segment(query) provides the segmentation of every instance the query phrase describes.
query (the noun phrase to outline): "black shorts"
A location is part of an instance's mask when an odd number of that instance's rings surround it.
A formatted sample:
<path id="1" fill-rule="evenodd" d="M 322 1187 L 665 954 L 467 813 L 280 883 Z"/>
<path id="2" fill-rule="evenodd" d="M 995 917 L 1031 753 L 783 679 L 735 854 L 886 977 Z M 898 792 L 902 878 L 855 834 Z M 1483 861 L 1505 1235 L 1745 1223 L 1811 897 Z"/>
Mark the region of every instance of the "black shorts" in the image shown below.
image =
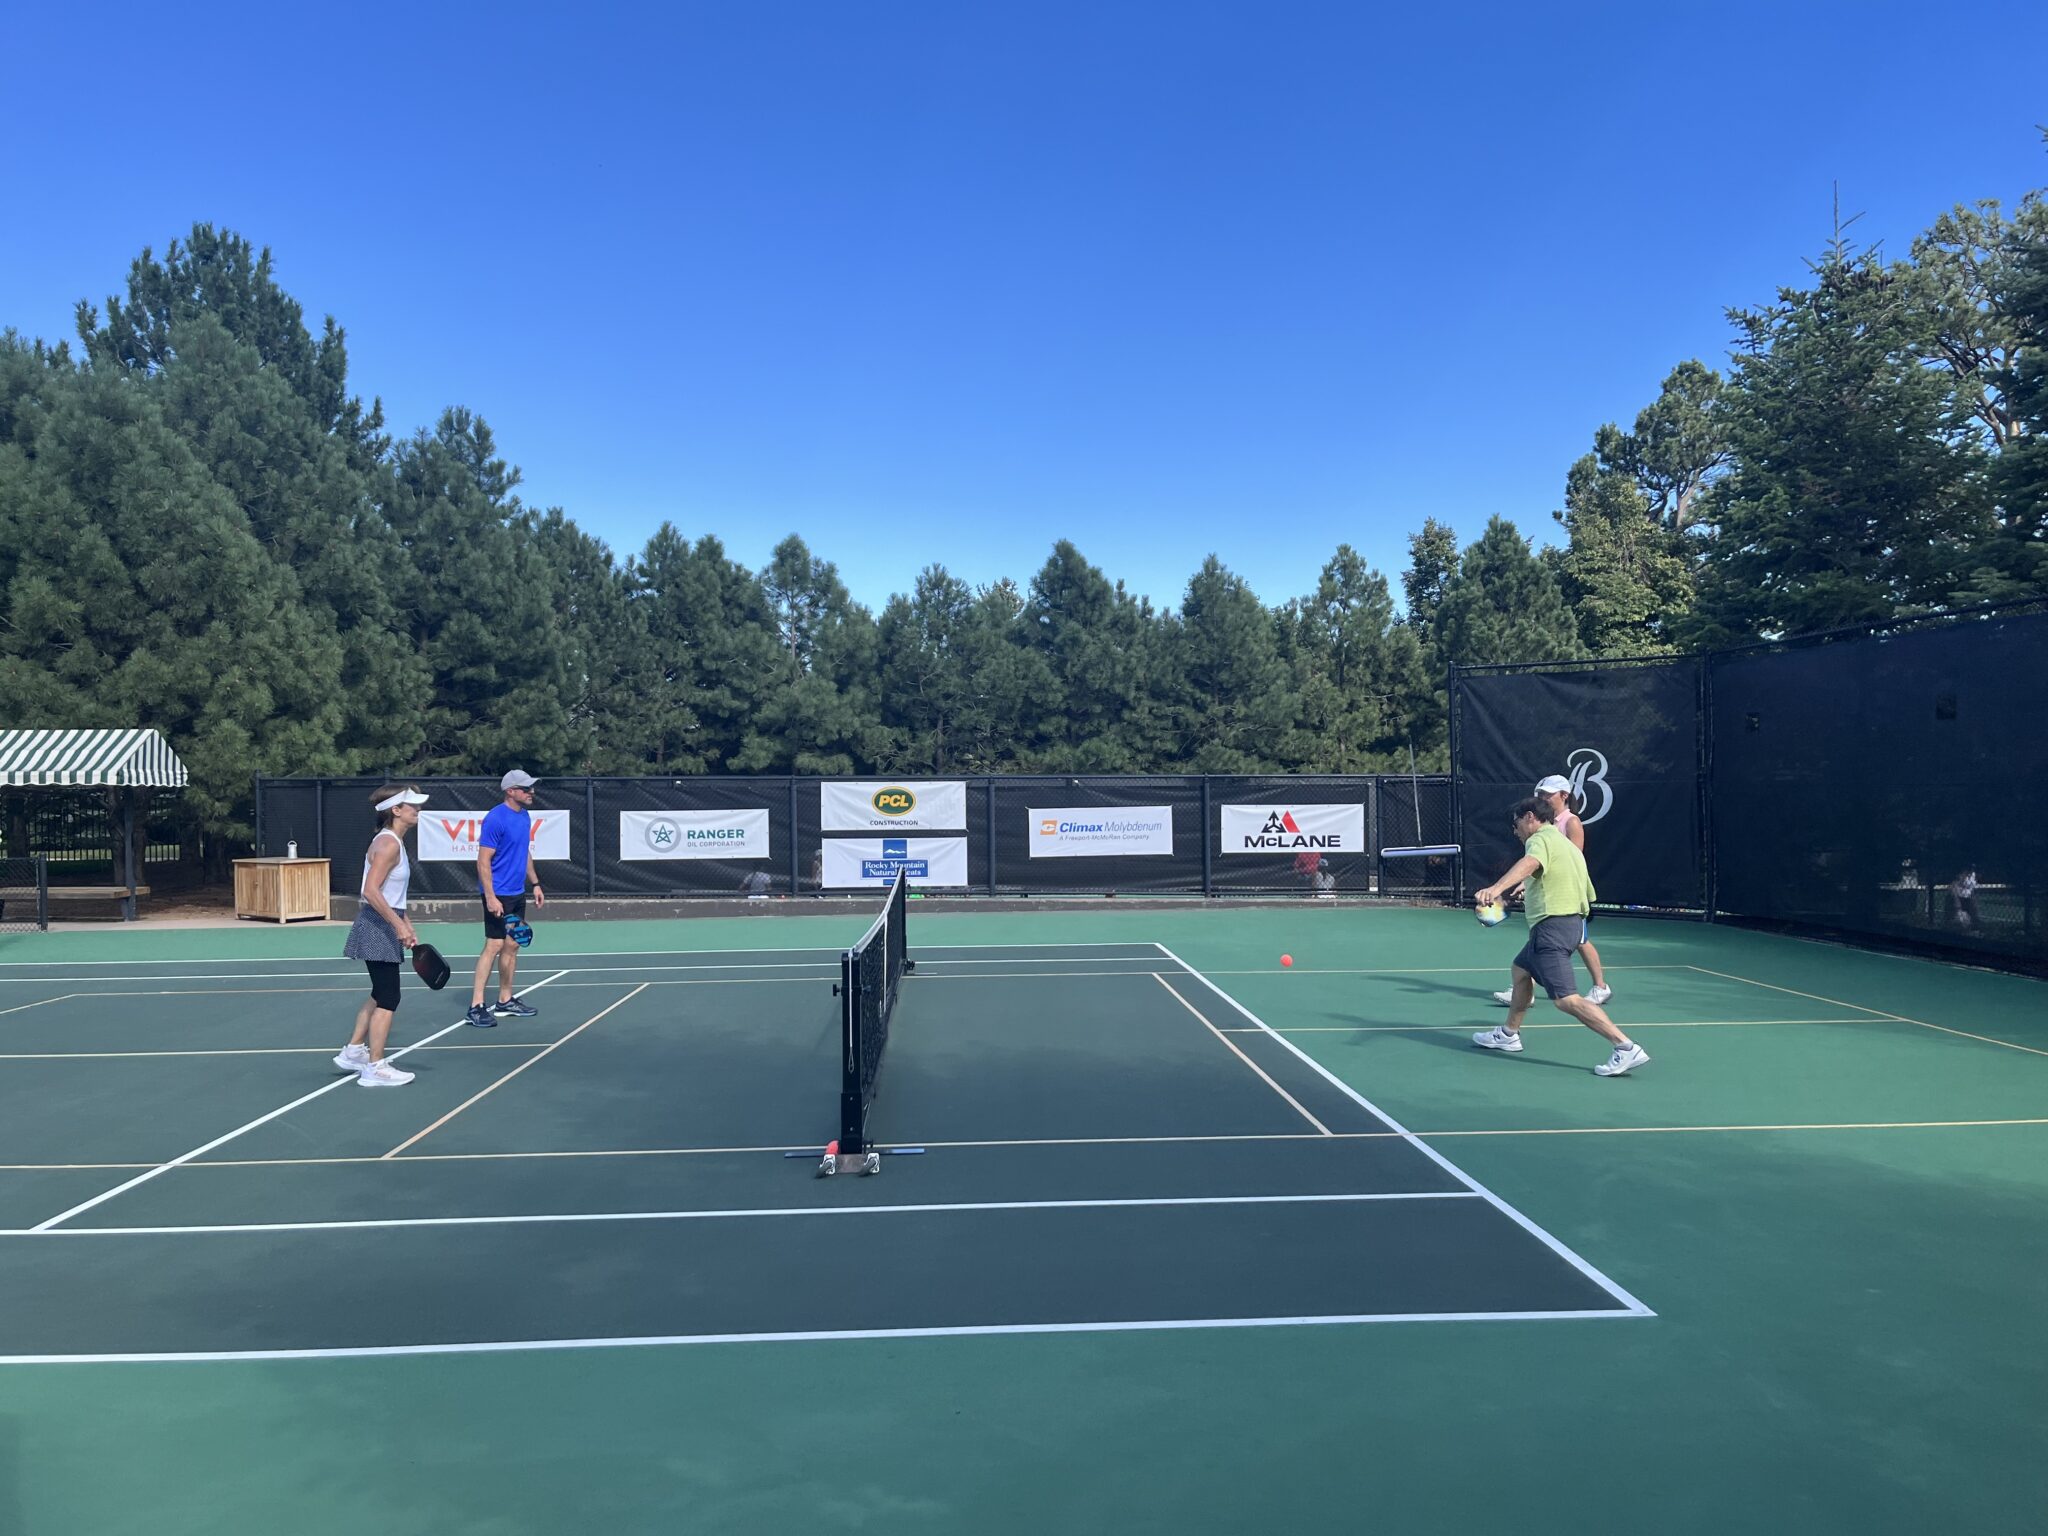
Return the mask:
<path id="1" fill-rule="evenodd" d="M 480 904 L 483 908 L 484 931 L 488 939 L 501 940 L 506 937 L 506 918 L 515 916 L 523 918 L 526 910 L 527 897 L 523 894 L 517 896 L 499 896 L 499 901 L 503 910 L 502 915 L 493 915 L 480 895 Z"/>
<path id="2" fill-rule="evenodd" d="M 1574 952 L 1585 936 L 1585 919 L 1577 914 L 1544 918 L 1532 926 L 1528 941 L 1512 963 L 1531 975 L 1553 1001 L 1580 992 L 1572 962 Z"/>
<path id="3" fill-rule="evenodd" d="M 398 962 L 364 961 L 370 980 L 372 1001 L 378 1009 L 394 1011 L 399 1007 L 401 996 L 399 973 L 400 968 Z"/>

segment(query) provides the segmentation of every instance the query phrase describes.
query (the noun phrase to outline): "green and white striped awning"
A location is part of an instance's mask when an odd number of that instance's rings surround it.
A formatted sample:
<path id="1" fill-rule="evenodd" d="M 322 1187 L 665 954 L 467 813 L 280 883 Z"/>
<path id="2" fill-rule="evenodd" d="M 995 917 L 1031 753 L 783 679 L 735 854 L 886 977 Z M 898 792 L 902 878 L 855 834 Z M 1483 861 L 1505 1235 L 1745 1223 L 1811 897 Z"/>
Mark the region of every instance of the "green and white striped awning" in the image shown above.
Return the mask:
<path id="1" fill-rule="evenodd" d="M 45 786 L 78 786 L 183 787 L 189 782 L 187 770 L 158 731 L 147 729 L 122 730 L 0 730 L 0 787 Z"/>

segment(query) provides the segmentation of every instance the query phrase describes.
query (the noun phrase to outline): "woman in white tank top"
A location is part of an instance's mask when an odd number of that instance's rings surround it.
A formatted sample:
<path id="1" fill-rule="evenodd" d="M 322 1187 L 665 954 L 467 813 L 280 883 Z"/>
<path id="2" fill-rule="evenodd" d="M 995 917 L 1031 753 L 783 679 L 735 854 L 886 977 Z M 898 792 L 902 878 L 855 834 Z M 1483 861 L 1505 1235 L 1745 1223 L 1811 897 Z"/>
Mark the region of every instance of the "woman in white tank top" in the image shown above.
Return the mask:
<path id="1" fill-rule="evenodd" d="M 356 1073 L 360 1087 L 398 1086 L 411 1081 L 413 1076 L 386 1063 L 385 1050 L 392 1021 L 400 1000 L 399 971 L 406 947 L 417 944 L 417 937 L 405 913 L 411 865 L 402 839 L 416 824 L 428 796 L 411 786 L 389 786 L 373 794 L 372 803 L 379 827 L 367 849 L 359 892 L 362 903 L 344 946 L 344 957 L 363 960 L 370 977 L 371 995 L 359 1009 L 351 1041 L 333 1060 L 339 1070 Z"/>

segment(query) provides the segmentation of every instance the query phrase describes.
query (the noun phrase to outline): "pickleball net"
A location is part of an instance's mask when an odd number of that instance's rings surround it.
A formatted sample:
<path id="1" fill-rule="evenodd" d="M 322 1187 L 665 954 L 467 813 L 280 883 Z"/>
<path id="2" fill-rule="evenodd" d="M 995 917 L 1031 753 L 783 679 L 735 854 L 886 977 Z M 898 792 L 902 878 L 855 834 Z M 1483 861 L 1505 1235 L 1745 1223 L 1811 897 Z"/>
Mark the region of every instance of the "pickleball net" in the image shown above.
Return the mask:
<path id="1" fill-rule="evenodd" d="M 897 872 L 883 909 L 865 935 L 841 956 L 842 1045 L 841 1125 L 837 1148 L 840 1158 L 868 1156 L 872 1148 L 866 1129 L 902 977 L 915 968 L 907 953 L 907 873 Z"/>

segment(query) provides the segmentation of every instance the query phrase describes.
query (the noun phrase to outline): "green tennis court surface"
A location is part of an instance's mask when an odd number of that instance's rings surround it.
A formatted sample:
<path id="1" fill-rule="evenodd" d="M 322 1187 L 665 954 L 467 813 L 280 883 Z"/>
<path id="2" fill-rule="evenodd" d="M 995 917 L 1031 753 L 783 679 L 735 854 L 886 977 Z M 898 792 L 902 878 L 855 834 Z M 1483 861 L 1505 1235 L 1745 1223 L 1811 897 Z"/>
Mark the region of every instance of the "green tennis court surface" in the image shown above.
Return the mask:
<path id="1" fill-rule="evenodd" d="M 813 1176 L 838 1112 L 837 954 L 864 916 L 547 927 L 520 971 L 539 1018 L 459 1029 L 465 929 L 433 933 L 459 970 L 448 993 L 409 987 L 394 1035 L 414 1084 L 370 1093 L 330 1069 L 364 986 L 331 931 L 52 936 L 0 946 L 0 1357 L 0 1531 L 465 1530 L 1435 1530 L 2038 1530 L 2043 1507 L 2040 1278 L 2048 1250 L 2048 989 L 2035 982 L 1688 924 L 1599 923 L 1618 1018 L 1654 1057 L 1629 1079 L 1596 1079 L 1601 1042 L 1554 1011 L 1534 1011 L 1521 1057 L 1472 1050 L 1520 928 L 1487 933 L 1456 912 L 1322 908 L 927 916 L 913 907 L 912 954 L 869 1129 L 890 1154 L 879 1178 Z"/>

